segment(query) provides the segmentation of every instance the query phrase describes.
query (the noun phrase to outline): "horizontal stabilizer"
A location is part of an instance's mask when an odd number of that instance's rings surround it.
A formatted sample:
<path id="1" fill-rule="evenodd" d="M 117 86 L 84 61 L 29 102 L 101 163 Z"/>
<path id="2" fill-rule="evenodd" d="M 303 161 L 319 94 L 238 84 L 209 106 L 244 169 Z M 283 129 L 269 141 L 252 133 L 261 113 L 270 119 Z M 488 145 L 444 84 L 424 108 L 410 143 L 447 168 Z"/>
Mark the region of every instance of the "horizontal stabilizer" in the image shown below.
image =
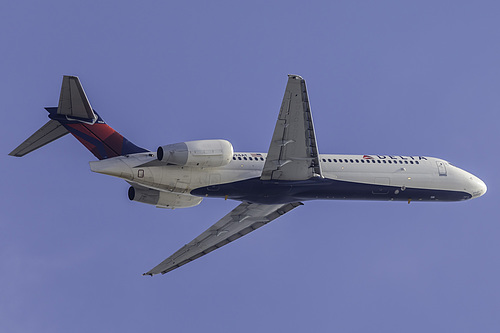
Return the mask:
<path id="1" fill-rule="evenodd" d="M 20 157 L 25 155 L 55 140 L 69 133 L 58 121 L 53 120 L 49 120 L 46 124 L 37 131 L 11 152 L 9 155 L 14 156 Z"/>
<path id="2" fill-rule="evenodd" d="M 74 76 L 64 76 L 62 84 L 57 114 L 63 115 L 72 118 L 86 119 L 93 123 L 98 119 L 92 109 L 88 99 L 78 78 Z"/>

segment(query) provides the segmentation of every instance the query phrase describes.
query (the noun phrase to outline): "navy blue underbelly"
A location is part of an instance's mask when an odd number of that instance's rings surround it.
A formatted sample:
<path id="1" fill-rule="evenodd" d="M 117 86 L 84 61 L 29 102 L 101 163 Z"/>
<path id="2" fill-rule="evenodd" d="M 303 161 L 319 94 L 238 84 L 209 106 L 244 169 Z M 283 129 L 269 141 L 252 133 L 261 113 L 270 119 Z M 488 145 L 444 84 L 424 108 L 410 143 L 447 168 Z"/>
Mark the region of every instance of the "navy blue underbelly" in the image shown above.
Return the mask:
<path id="1" fill-rule="evenodd" d="M 358 183 L 322 178 L 313 178 L 301 181 L 262 181 L 259 177 L 245 180 L 229 183 L 198 188 L 191 191 L 192 195 L 203 197 L 217 197 L 249 202 L 265 204 L 277 204 L 320 199 L 333 200 L 385 200 L 406 201 L 410 199 L 418 201 L 459 201 L 472 198 L 469 193 L 459 191 L 437 190 L 410 188 L 404 189 L 394 186 Z"/>

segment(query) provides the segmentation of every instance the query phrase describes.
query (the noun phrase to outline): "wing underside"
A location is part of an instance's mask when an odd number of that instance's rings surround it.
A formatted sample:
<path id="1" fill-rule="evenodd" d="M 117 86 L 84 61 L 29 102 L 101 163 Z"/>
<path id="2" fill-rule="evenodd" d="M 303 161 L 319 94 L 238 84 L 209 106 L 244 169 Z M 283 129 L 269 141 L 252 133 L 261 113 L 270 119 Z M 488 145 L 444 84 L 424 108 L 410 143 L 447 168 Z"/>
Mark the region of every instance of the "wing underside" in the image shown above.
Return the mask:
<path id="1" fill-rule="evenodd" d="M 270 222 L 301 204 L 298 202 L 286 204 L 267 205 L 248 203 L 242 203 L 196 238 L 159 264 L 143 275 L 164 274 L 205 255 L 247 234 Z"/>
<path id="2" fill-rule="evenodd" d="M 289 75 L 289 77 L 277 122 L 275 128 L 265 164 L 261 176 L 261 180 L 304 180 L 313 177 L 321 177 L 321 171 L 318 150 L 305 82 L 300 76 L 294 75 Z"/>

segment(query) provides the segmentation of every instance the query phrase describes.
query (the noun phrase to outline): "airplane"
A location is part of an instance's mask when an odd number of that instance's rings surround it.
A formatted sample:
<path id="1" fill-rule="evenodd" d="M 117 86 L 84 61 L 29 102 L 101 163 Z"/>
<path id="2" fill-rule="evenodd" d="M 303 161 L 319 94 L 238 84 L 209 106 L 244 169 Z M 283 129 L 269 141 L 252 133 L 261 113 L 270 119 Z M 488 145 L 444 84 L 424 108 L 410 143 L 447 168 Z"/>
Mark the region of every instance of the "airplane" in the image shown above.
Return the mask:
<path id="1" fill-rule="evenodd" d="M 257 229 L 310 200 L 356 200 L 444 202 L 469 200 L 484 195 L 488 188 L 482 180 L 442 159 L 433 157 L 401 155 L 355 155 L 319 154 L 305 81 L 300 75 L 288 75 L 288 81 L 268 152 L 234 152 L 231 142 L 222 139 L 190 141 L 159 146 L 156 152 L 139 147 L 108 126 L 91 106 L 78 77 L 64 75 L 58 107 L 46 107 L 50 120 L 8 155 L 23 156 L 69 133 L 82 143 L 98 160 L 89 162 L 91 171 L 124 179 L 130 184 L 128 195 L 130 200 L 171 209 L 197 206 L 205 197 L 231 199 L 242 203 L 201 234 L 143 275 L 165 274 L 205 255 Z"/>

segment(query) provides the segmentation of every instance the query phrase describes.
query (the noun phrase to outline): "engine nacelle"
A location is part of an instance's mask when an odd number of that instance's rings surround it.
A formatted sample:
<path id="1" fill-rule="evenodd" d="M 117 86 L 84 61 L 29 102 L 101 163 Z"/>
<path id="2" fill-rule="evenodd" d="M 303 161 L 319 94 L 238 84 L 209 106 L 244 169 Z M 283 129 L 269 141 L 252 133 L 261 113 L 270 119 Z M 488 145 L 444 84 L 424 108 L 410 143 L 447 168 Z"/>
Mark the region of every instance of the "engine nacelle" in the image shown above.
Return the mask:
<path id="1" fill-rule="evenodd" d="M 160 146 L 157 151 L 157 159 L 168 164 L 173 164 L 181 166 L 198 167 L 220 167 L 229 164 L 233 156 L 233 148 L 231 143 L 226 140 L 198 140 Z"/>
<path id="2" fill-rule="evenodd" d="M 177 208 L 186 208 L 195 206 L 201 203 L 202 199 L 198 197 L 186 194 L 181 194 L 159 191 L 152 189 L 142 188 L 138 188 L 131 186 L 128 191 L 128 196 L 130 200 L 153 205 L 160 208 L 168 208 L 172 209 Z"/>

